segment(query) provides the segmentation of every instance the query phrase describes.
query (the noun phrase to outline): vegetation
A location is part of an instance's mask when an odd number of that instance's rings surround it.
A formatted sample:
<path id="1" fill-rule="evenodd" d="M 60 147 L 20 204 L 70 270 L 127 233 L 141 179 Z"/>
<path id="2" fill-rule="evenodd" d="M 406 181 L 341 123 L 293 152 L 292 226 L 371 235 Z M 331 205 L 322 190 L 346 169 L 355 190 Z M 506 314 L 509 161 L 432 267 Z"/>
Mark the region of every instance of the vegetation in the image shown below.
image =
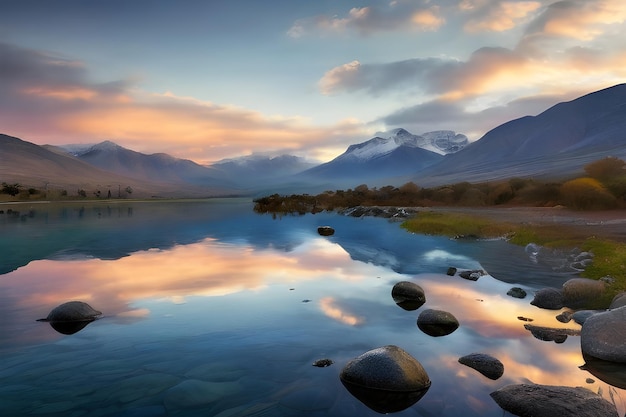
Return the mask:
<path id="1" fill-rule="evenodd" d="M 128 198 L 133 192 L 132 186 L 127 186 L 124 188 L 119 184 L 117 192 L 112 192 L 109 185 L 107 189 L 104 193 L 100 190 L 96 189 L 89 193 L 84 189 L 78 188 L 73 195 L 65 189 L 52 187 L 47 182 L 43 188 L 28 187 L 27 188 L 18 183 L 10 184 L 2 181 L 0 189 L 0 202 L 5 201 L 26 201 L 49 200 L 77 200 L 86 199 L 90 194 L 97 199 Z"/>
<path id="2" fill-rule="evenodd" d="M 617 158 L 609 157 L 584 166 L 587 177 L 573 179 L 563 183 L 553 182 L 544 182 L 532 179 L 516 178 L 504 181 L 473 184 L 468 182 L 463 182 L 431 188 L 423 188 L 412 182 L 407 183 L 399 187 L 389 186 L 369 188 L 365 183 L 352 189 L 329 191 L 313 196 L 307 194 L 284 196 L 277 194 L 260 198 L 255 200 L 255 211 L 262 213 L 303 214 L 308 212 L 315 213 L 320 211 L 359 206 L 399 206 L 403 207 L 436 206 L 469 206 L 478 207 L 503 205 L 512 206 L 548 206 L 563 205 L 576 210 L 608 209 L 626 206 L 626 162 Z"/>

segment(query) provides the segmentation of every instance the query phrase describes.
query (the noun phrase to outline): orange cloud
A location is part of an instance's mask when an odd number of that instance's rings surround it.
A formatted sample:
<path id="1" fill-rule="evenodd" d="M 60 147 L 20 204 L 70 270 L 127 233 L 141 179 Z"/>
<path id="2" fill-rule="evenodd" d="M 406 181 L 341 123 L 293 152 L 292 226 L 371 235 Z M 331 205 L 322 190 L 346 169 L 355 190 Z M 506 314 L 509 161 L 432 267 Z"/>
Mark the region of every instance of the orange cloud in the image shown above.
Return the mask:
<path id="1" fill-rule="evenodd" d="M 526 17 L 541 7 L 541 3 L 534 1 L 525 1 L 521 2 L 505 2 L 499 3 L 487 14 L 479 19 L 471 19 L 465 26 L 465 30 L 469 32 L 474 32 L 489 31 L 500 32 L 512 29 L 522 23 Z M 471 4 L 466 4 L 461 8 L 465 7 L 467 11 L 473 9 Z"/>
<path id="2" fill-rule="evenodd" d="M 445 23 L 445 19 L 439 16 L 439 8 L 436 6 L 434 6 L 429 9 L 424 10 L 420 10 L 416 12 L 412 15 L 411 20 L 419 29 L 426 31 L 433 31 L 438 29 Z"/>
<path id="3" fill-rule="evenodd" d="M 621 0 L 604 0 L 604 1 L 572 3 L 565 7 L 551 7 L 546 14 L 545 18 L 545 22 L 542 29 L 544 34 L 551 35 L 562 36 L 582 41 L 589 41 L 604 33 L 606 25 L 622 23 L 626 21 L 626 3 Z"/>

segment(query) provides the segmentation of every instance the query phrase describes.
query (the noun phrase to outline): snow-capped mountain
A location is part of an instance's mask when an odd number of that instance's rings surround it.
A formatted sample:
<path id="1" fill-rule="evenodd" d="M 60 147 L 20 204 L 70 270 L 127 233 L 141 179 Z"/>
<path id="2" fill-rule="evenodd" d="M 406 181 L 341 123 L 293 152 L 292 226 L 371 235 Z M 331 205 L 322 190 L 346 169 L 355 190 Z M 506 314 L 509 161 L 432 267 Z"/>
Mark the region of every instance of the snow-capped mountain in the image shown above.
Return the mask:
<path id="1" fill-rule="evenodd" d="M 383 133 L 365 142 L 349 146 L 345 152 L 331 161 L 317 166 L 302 173 L 299 177 L 311 181 L 333 181 L 334 185 L 344 186 L 348 184 L 355 185 L 363 183 L 373 184 L 394 177 L 401 177 L 413 174 L 439 161 L 445 156 L 440 152 L 434 152 L 419 145 L 423 144 L 432 145 L 430 141 L 421 136 L 414 135 L 404 129 L 395 129 L 388 132 Z M 440 137 L 444 135 L 433 135 L 433 137 Z"/>
<path id="2" fill-rule="evenodd" d="M 377 132 L 374 137 L 389 140 L 385 146 L 405 146 L 418 147 L 424 149 L 443 155 L 454 153 L 459 151 L 469 144 L 469 140 L 465 135 L 448 130 L 442 130 L 423 133 L 419 135 L 415 135 L 402 128 L 399 128 L 384 132 Z"/>

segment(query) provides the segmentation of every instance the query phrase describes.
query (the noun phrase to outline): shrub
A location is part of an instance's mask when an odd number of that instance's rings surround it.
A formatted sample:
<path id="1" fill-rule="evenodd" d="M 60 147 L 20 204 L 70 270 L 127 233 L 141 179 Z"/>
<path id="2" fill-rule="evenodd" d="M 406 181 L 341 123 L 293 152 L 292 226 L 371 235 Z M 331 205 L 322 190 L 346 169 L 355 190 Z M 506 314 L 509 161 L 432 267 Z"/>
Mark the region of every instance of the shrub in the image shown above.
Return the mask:
<path id="1" fill-rule="evenodd" d="M 572 180 L 565 183 L 561 186 L 561 197 L 564 204 L 571 208 L 584 210 L 597 209 L 606 209 L 615 207 L 617 202 L 614 196 L 606 190 L 602 184 L 597 179 L 586 177 Z"/>

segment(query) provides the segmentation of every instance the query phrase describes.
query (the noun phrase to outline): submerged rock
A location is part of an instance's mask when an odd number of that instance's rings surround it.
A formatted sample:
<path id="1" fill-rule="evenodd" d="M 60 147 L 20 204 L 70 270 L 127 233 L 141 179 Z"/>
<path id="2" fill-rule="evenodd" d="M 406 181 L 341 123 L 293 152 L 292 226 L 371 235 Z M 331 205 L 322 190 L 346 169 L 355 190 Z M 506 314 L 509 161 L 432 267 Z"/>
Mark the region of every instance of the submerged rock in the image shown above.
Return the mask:
<path id="1" fill-rule="evenodd" d="M 532 335 L 537 339 L 544 341 L 553 341 L 559 344 L 565 342 L 568 336 L 576 336 L 580 335 L 580 331 L 573 329 L 561 329 L 538 326 L 527 324 L 525 324 L 524 327 L 531 332 Z"/>
<path id="2" fill-rule="evenodd" d="M 555 416 L 566 417 L 619 417 L 614 405 L 597 394 L 585 388 L 579 387 L 552 386 L 532 384 L 515 384 L 506 386 L 489 394 L 500 407 L 514 415 L 521 417 L 551 417 Z"/>
<path id="3" fill-rule="evenodd" d="M 429 309 L 424 311 L 418 316 L 417 325 L 424 333 L 434 337 L 444 336 L 452 333 L 459 327 L 459 323 L 455 316 L 448 312 L 440 310 Z"/>
<path id="4" fill-rule="evenodd" d="M 458 359 L 459 363 L 470 367 L 481 373 L 481 374 L 490 379 L 495 380 L 499 379 L 504 374 L 504 366 L 501 361 L 489 355 L 480 353 L 472 353 Z"/>
<path id="5" fill-rule="evenodd" d="M 525 290 L 519 287 L 512 287 L 506 294 L 512 297 L 521 299 L 526 298 L 527 294 Z"/>
<path id="6" fill-rule="evenodd" d="M 418 285 L 409 281 L 400 281 L 393 286 L 391 293 L 393 299 L 397 305 L 406 310 L 416 310 L 424 304 L 426 300 L 424 290 Z"/>
<path id="7" fill-rule="evenodd" d="M 583 354 L 607 361 L 622 363 L 626 363 L 626 307 L 621 307 L 616 309 L 605 312 L 592 315 L 583 323 L 581 334 L 581 347 Z"/>
<path id="8" fill-rule="evenodd" d="M 341 372 L 340 377 L 342 383 L 350 393 L 374 411 L 381 413 L 389 413 L 401 411 L 416 403 L 429 389 L 431 382 L 427 373 L 419 362 L 404 350 L 394 345 L 388 345 L 367 352 L 348 362 Z"/>
<path id="9" fill-rule="evenodd" d="M 320 359 L 315 361 L 312 365 L 316 367 L 326 367 L 331 366 L 334 362 L 330 359 L 326 358 L 324 359 Z"/>

